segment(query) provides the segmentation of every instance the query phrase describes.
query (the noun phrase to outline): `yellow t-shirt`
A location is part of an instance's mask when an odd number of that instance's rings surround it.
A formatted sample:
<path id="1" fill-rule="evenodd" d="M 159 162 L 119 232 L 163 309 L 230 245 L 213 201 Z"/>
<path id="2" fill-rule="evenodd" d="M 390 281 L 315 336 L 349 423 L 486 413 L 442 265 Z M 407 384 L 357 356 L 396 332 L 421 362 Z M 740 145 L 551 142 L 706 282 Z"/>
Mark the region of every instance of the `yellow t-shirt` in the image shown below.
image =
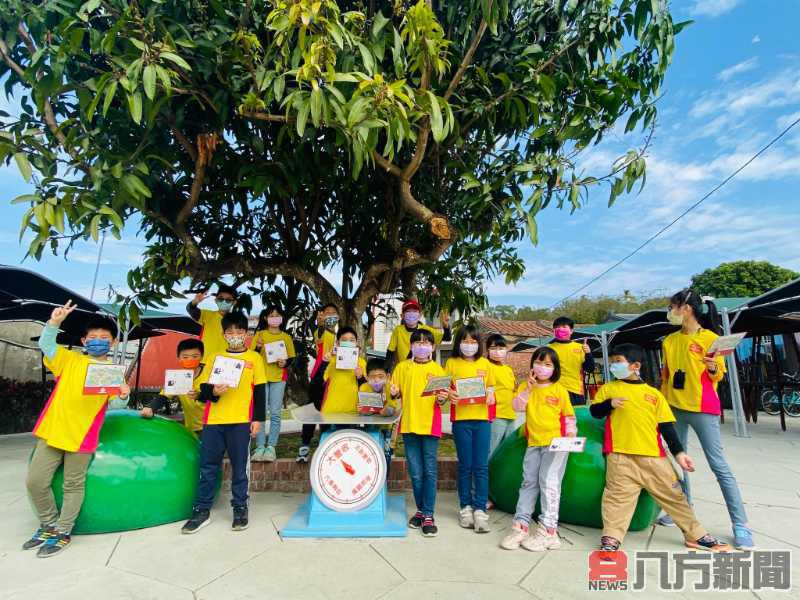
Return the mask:
<path id="1" fill-rule="evenodd" d="M 33 429 L 33 434 L 46 442 L 49 446 L 71 452 L 79 452 L 92 453 L 97 449 L 99 432 L 104 420 L 109 395 L 84 395 L 83 390 L 88 364 L 101 364 L 108 361 L 98 361 L 86 355 L 58 346 L 52 360 L 45 356 L 43 362 L 56 378 L 55 386 Z"/>
<path id="2" fill-rule="evenodd" d="M 494 390 L 496 399 L 496 411 L 495 418 L 509 419 L 514 420 L 517 415 L 513 408 L 512 403 L 516 382 L 516 378 L 511 367 L 507 365 L 497 364 L 490 361 L 490 371 L 493 375 L 495 380 Z"/>
<path id="3" fill-rule="evenodd" d="M 451 376 L 454 380 L 468 378 L 483 377 L 486 388 L 495 386 L 495 378 L 491 368 L 491 364 L 486 358 L 482 357 L 472 361 L 468 361 L 462 358 L 449 358 L 444 366 L 445 374 Z M 462 405 L 451 403 L 451 421 L 462 420 L 494 420 L 497 405 L 480 404 Z"/>
<path id="4" fill-rule="evenodd" d="M 396 361 L 399 362 L 407 359 L 410 351 L 410 338 L 413 331 L 409 331 L 404 324 L 400 324 L 393 329 L 387 349 L 391 351 L 395 352 Z M 416 329 L 429 331 L 433 334 L 435 346 L 441 342 L 444 332 L 421 323 L 417 325 Z"/>
<path id="5" fill-rule="evenodd" d="M 400 426 L 400 432 L 422 435 L 432 435 L 440 438 L 442 434 L 442 425 L 441 408 L 436 402 L 436 396 L 422 396 L 423 391 L 431 377 L 440 377 L 445 375 L 444 369 L 436 362 L 432 360 L 424 363 L 417 362 L 412 359 L 406 359 L 397 364 L 391 375 L 391 380 L 401 391 L 402 412 Z"/>
<path id="6" fill-rule="evenodd" d="M 358 390 L 359 386 L 354 369 L 336 369 L 336 357 L 332 356 L 324 374 L 325 388 L 320 413 L 357 413 Z M 366 361 L 362 358 L 358 358 L 358 365 L 361 369 L 364 377 L 366 374 Z"/>
<path id="7" fill-rule="evenodd" d="M 558 382 L 545 387 L 534 387 L 529 392 L 529 397 L 526 407 L 526 435 L 529 446 L 549 446 L 554 438 L 566 435 L 566 418 L 575 416 L 567 389 Z M 515 395 L 518 395 L 528 390 L 528 381 L 523 381 L 517 389 Z"/>
<path id="8" fill-rule="evenodd" d="M 167 396 L 163 388 L 158 394 L 167 398 L 177 397 L 182 409 L 184 420 L 184 427 L 191 432 L 201 432 L 203 425 L 203 418 L 205 407 L 205 403 L 195 400 L 184 394 L 176 396 Z M 195 376 L 193 380 L 193 389 L 199 393 L 200 387 L 200 379 L 205 369 L 201 363 L 200 369 L 200 373 Z"/>
<path id="9" fill-rule="evenodd" d="M 554 341 L 547 345 L 555 351 L 559 358 L 561 373 L 558 383 L 564 386 L 569 392 L 577 394 L 583 394 L 583 364 L 586 358 L 582 344 L 577 342 L 560 342 Z"/>
<path id="10" fill-rule="evenodd" d="M 613 408 L 605 423 L 604 446 L 603 451 L 646 456 L 666 456 L 657 424 L 676 421 L 663 395 L 658 390 L 643 382 L 629 382 L 621 380 L 616 380 L 601 386 L 591 404 L 596 404 L 614 398 L 625 398 L 625 404 L 618 408 Z"/>
<path id="11" fill-rule="evenodd" d="M 208 358 L 217 353 L 225 352 L 227 348 L 227 343 L 225 340 L 221 323 L 224 314 L 217 310 L 211 310 L 201 309 L 199 322 L 202 327 L 200 337 L 204 345 L 204 351 L 203 362 L 209 363 Z"/>
<path id="12" fill-rule="evenodd" d="M 336 342 L 336 337 L 334 333 L 327 329 L 325 329 L 320 337 L 315 330 L 313 335 L 316 348 L 316 357 L 310 376 L 312 380 L 318 370 L 323 364 L 323 358 L 327 353 L 331 352 Z"/>
<path id="13" fill-rule="evenodd" d="M 203 420 L 204 424 L 238 424 L 251 422 L 253 414 L 254 386 L 266 383 L 263 360 L 259 354 L 251 350 L 247 350 L 243 352 L 222 352 L 211 355 L 206 363 L 207 367 L 198 379 L 198 385 L 207 383 L 213 369 L 214 359 L 219 355 L 245 361 L 244 368 L 238 386 L 228 390 L 214 402 L 206 402 Z"/>
<path id="14" fill-rule="evenodd" d="M 261 354 L 265 364 L 265 372 L 268 383 L 276 382 L 287 381 L 288 377 L 288 369 L 278 367 L 277 363 L 271 363 L 267 362 L 266 351 L 266 344 L 280 341 L 284 342 L 289 359 L 295 357 L 296 353 L 291 336 L 284 332 L 273 333 L 267 330 L 260 330 L 254 334 L 251 344 L 251 350 L 255 350 L 260 343 L 262 345 Z"/>
<path id="15" fill-rule="evenodd" d="M 709 347 L 718 336 L 712 331 L 702 329 L 692 335 L 688 335 L 679 330 L 666 337 L 663 342 L 664 370 L 661 390 L 670 405 L 686 411 L 720 415 L 721 407 L 717 389 L 718 382 L 723 378 L 726 369 L 723 357 L 716 357 L 717 371 L 713 376 L 708 372 L 703 359 Z M 684 389 L 678 390 L 674 389 L 672 376 L 679 370 L 686 372 Z"/>

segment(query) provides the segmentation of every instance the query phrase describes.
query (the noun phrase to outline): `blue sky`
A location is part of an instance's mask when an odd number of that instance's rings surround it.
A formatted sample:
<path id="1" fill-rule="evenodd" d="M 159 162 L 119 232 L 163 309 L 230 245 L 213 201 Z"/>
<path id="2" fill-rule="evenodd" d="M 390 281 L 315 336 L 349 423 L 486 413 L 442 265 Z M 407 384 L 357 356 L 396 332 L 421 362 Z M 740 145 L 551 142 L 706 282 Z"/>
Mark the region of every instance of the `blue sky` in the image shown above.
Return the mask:
<path id="1" fill-rule="evenodd" d="M 671 3 L 676 21 L 692 18 L 696 22 L 679 35 L 673 63 L 664 87 L 657 132 L 649 151 L 647 185 L 642 193 L 620 199 L 609 210 L 606 189 L 593 191 L 586 206 L 574 214 L 550 208 L 539 215 L 539 246 L 526 243 L 520 249 L 528 268 L 525 276 L 515 287 L 492 281 L 488 288 L 491 303 L 545 306 L 558 301 L 607 268 L 704 195 L 800 114 L 800 48 L 796 36 L 800 5 L 797 0 L 677 0 Z M 771 150 L 654 243 L 583 292 L 592 295 L 630 290 L 635 294 L 668 293 L 686 285 L 693 274 L 728 260 L 763 259 L 800 271 L 800 205 L 800 125 Z M 0 168 L 0 262 L 13 265 L 21 263 L 26 250 L 18 244 L 18 227 L 26 206 L 8 204 L 11 199 L 28 191 L 14 164 Z M 67 260 L 46 254 L 39 264 L 29 260 L 22 263 L 89 296 L 97 253 L 95 243 L 79 243 Z M 102 300 L 110 285 L 124 290 L 127 270 L 137 264 L 143 247 L 132 229 L 120 241 L 107 238 L 95 299 Z M 639 144 L 640 136 L 614 133 L 584 156 L 582 165 L 588 174 L 604 174 L 616 157 Z"/>

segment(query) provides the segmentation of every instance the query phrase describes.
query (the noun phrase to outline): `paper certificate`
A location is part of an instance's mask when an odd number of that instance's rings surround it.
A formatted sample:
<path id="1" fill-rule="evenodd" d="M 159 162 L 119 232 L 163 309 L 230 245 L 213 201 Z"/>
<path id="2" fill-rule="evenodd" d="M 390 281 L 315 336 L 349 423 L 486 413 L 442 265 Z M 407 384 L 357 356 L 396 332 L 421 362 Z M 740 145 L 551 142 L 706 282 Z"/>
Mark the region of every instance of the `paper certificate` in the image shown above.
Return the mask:
<path id="1" fill-rule="evenodd" d="M 429 379 L 422 393 L 422 396 L 426 396 L 435 395 L 441 392 L 445 392 L 449 391 L 452 381 L 450 376 L 442 376 L 440 377 L 433 377 Z"/>
<path id="2" fill-rule="evenodd" d="M 358 366 L 359 349 L 356 347 L 346 347 L 338 346 L 336 349 L 336 369 L 353 370 Z"/>
<path id="3" fill-rule="evenodd" d="M 121 365 L 96 363 L 88 364 L 83 392 L 86 395 L 110 395 L 119 394 L 121 385 L 125 383 L 125 367 Z"/>
<path id="4" fill-rule="evenodd" d="M 552 452 L 574 452 L 579 453 L 584 451 L 586 441 L 586 437 L 557 437 L 552 440 L 549 449 Z"/>
<path id="5" fill-rule="evenodd" d="M 284 360 L 288 359 L 288 353 L 284 340 L 279 340 L 277 341 L 265 344 L 264 349 L 267 363 L 276 363 L 280 360 Z"/>
<path id="6" fill-rule="evenodd" d="M 382 394 L 371 392 L 358 392 L 358 412 L 361 414 L 373 414 L 380 413 L 384 406 L 384 399 Z"/>
<path id="7" fill-rule="evenodd" d="M 743 340 L 747 333 L 745 332 L 716 338 L 709 348 L 706 355 L 708 357 L 714 358 L 718 356 L 726 356 L 732 354 L 739 343 Z"/>
<path id="8" fill-rule="evenodd" d="M 169 396 L 174 396 L 185 395 L 193 390 L 194 374 L 192 370 L 184 369 L 169 369 L 165 371 L 164 395 Z"/>
<path id="9" fill-rule="evenodd" d="M 487 393 L 484 377 L 474 377 L 455 380 L 455 387 L 458 398 L 457 402 L 459 405 L 466 404 L 485 404 L 487 399 Z"/>
<path id="10" fill-rule="evenodd" d="M 208 383 L 212 385 L 225 385 L 231 388 L 236 388 L 239 384 L 245 365 L 244 360 L 218 355 L 214 360 L 210 377 Z"/>

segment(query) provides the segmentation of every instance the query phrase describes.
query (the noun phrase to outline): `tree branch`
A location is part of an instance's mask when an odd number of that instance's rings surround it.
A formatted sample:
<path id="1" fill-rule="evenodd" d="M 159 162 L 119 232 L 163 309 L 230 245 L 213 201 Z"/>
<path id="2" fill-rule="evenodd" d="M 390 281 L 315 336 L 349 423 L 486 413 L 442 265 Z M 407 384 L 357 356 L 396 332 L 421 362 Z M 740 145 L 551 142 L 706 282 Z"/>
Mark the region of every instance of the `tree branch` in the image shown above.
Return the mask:
<path id="1" fill-rule="evenodd" d="M 268 113 L 253 111 L 243 111 L 239 113 L 246 118 L 271 122 L 294 123 L 296 119 L 294 117 L 282 115 L 277 115 Z"/>
<path id="2" fill-rule="evenodd" d="M 204 182 L 206 168 L 212 157 L 220 136 L 215 133 L 209 134 L 198 134 L 197 139 L 197 157 L 195 163 L 195 172 L 189 199 L 184 205 L 179 212 L 176 219 L 176 225 L 182 226 L 188 218 L 199 200 L 200 193 Z"/>
<path id="3" fill-rule="evenodd" d="M 471 63 L 478 46 L 487 28 L 487 22 L 485 18 L 482 18 L 475 34 L 466 52 L 443 97 L 447 102 L 453 94 Z M 494 0 L 489 0 L 487 9 L 487 13 L 491 11 Z"/>

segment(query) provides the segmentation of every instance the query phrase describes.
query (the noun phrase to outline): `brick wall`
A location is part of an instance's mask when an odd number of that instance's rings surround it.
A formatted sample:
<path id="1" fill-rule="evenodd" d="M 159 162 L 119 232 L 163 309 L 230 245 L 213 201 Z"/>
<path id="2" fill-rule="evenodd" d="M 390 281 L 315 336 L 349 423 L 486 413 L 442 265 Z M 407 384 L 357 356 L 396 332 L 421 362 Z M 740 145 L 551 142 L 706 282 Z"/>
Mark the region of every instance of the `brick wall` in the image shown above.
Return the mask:
<path id="1" fill-rule="evenodd" d="M 272 463 L 260 462 L 251 463 L 250 492 L 257 492 L 266 491 L 271 492 L 298 493 L 306 493 L 310 491 L 309 470 L 309 464 L 296 463 L 294 459 L 280 459 Z M 438 462 L 438 490 L 456 490 L 457 462 L 455 457 L 441 457 Z M 411 483 L 408 477 L 406 462 L 404 458 L 394 458 L 389 473 L 389 489 L 393 491 L 411 490 Z M 226 458 L 224 463 L 223 478 L 223 484 L 226 491 L 230 489 L 230 465 Z"/>

